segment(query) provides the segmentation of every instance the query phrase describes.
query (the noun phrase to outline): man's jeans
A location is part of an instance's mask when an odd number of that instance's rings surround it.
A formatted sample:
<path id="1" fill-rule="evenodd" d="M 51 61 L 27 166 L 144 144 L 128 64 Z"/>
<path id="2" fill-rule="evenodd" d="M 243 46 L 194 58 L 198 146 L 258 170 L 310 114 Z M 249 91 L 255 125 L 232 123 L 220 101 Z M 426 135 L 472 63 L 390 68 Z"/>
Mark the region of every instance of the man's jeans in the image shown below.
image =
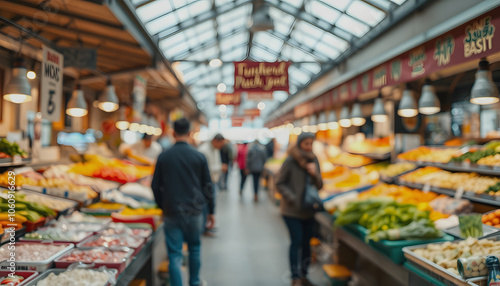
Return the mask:
<path id="1" fill-rule="evenodd" d="M 167 247 L 169 262 L 169 270 L 171 282 L 171 286 L 182 286 L 182 277 L 181 270 L 183 259 L 183 242 L 186 241 L 188 246 L 189 256 L 189 286 L 196 286 L 200 285 L 199 275 L 201 264 L 200 254 L 201 252 L 201 240 L 203 216 L 201 213 L 200 215 L 187 217 L 181 216 L 165 217 L 164 226 Z"/>

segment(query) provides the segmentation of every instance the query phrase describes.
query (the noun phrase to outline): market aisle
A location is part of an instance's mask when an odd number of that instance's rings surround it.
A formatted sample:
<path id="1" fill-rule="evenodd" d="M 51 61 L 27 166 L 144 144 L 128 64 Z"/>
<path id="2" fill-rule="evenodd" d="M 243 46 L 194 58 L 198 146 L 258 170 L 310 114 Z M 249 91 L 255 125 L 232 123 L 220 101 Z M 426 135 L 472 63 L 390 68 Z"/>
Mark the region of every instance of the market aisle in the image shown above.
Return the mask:
<path id="1" fill-rule="evenodd" d="M 267 192 L 261 190 L 259 203 L 253 203 L 252 185 L 251 180 L 247 180 L 243 200 L 238 193 L 239 175 L 236 171 L 230 174 L 229 182 L 230 190 L 226 192 L 219 192 L 217 202 L 217 238 L 203 238 L 202 253 L 202 279 L 206 280 L 209 286 L 275 286 L 290 285 L 287 257 L 289 241 L 287 230 L 279 213 L 279 208 L 272 202 L 268 198 Z M 323 274 L 313 268 L 312 274 L 319 286 L 326 285 L 321 279 Z"/>

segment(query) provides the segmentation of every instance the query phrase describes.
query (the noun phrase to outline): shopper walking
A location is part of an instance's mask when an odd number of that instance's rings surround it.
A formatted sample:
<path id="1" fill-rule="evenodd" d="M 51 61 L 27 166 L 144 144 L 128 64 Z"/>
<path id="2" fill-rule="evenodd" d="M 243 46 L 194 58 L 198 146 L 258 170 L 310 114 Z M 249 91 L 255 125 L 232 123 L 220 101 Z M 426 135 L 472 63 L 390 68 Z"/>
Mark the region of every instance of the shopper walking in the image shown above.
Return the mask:
<path id="1" fill-rule="evenodd" d="M 227 188 L 227 183 L 228 175 L 230 164 L 232 161 L 232 149 L 231 145 L 229 141 L 225 141 L 223 145 L 220 150 L 221 161 L 222 165 L 222 172 L 219 184 L 221 190 L 226 190 Z"/>
<path id="2" fill-rule="evenodd" d="M 267 154 L 265 148 L 256 141 L 250 146 L 247 155 L 246 160 L 246 164 L 247 172 L 252 175 L 253 179 L 254 195 L 254 201 L 258 201 L 258 193 L 260 185 L 260 179 L 262 172 L 264 169 L 264 165 L 267 160 Z"/>
<path id="3" fill-rule="evenodd" d="M 308 181 L 315 186 L 318 190 L 322 188 L 323 184 L 320 171 L 319 163 L 312 151 L 312 147 L 315 137 L 314 133 L 302 133 L 297 140 L 297 144 L 288 151 L 288 155 L 279 172 L 277 179 L 277 191 L 281 194 L 283 198 L 281 202 L 281 213 L 288 228 L 291 240 L 289 252 L 289 258 L 292 276 L 292 286 L 312 285 L 307 278 L 308 269 L 311 257 L 310 240 L 313 236 L 314 224 L 314 211 L 304 209 L 302 205 L 307 183 Z"/>
<path id="4" fill-rule="evenodd" d="M 247 177 L 246 160 L 247 155 L 248 151 L 248 144 L 245 142 L 241 144 L 238 144 L 237 149 L 237 154 L 236 159 L 238 166 L 240 170 L 241 177 L 240 184 L 240 195 L 242 195 L 244 187 L 245 182 Z"/>
<path id="5" fill-rule="evenodd" d="M 201 153 L 205 155 L 209 168 L 209 170 L 214 189 L 214 195 L 216 192 L 215 187 L 216 187 L 220 179 L 223 170 L 222 165 L 221 159 L 220 150 L 224 144 L 225 140 L 221 134 L 216 134 L 211 141 L 203 143 L 198 149 Z M 209 236 L 213 236 L 213 229 L 206 228 L 203 235 Z M 206 217 L 208 213 L 207 207 L 204 212 L 204 219 L 206 222 Z"/>
<path id="6" fill-rule="evenodd" d="M 187 242 L 189 254 L 189 286 L 195 286 L 203 285 L 199 278 L 201 263 L 200 255 L 201 251 L 201 236 L 203 229 L 203 210 L 208 208 L 207 228 L 212 228 L 215 223 L 214 211 L 215 207 L 213 188 L 206 158 L 203 154 L 197 151 L 188 144 L 190 129 L 190 122 L 186 119 L 180 119 L 174 122 L 174 137 L 176 141 L 174 145 L 159 156 L 156 166 L 151 187 L 152 187 L 157 205 L 164 211 L 164 228 L 169 262 L 169 272 L 172 286 L 183 286 L 181 270 L 183 258 L 182 250 L 184 241 Z"/>

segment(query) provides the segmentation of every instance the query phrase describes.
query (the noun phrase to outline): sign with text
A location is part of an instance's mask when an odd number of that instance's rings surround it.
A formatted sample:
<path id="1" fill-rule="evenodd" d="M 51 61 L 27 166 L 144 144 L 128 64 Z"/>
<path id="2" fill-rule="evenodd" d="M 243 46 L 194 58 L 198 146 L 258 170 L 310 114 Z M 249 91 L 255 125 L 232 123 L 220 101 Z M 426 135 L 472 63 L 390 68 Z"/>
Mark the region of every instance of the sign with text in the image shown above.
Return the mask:
<path id="1" fill-rule="evenodd" d="M 241 94 L 239 93 L 216 93 L 216 105 L 240 105 L 241 103 Z"/>
<path id="2" fill-rule="evenodd" d="M 53 122 L 61 120 L 62 100 L 62 87 L 63 75 L 64 59 L 62 55 L 56 51 L 45 46 L 43 48 L 42 75 L 41 78 L 41 91 L 40 95 L 41 105 L 41 112 L 43 118 Z"/>
<path id="3" fill-rule="evenodd" d="M 247 100 L 255 101 L 268 100 L 273 100 L 273 93 L 271 92 L 251 92 L 247 93 Z"/>
<path id="4" fill-rule="evenodd" d="M 246 118 L 247 117 L 241 116 L 233 116 L 231 117 L 232 127 L 242 127 L 244 122 L 245 122 Z"/>
<path id="5" fill-rule="evenodd" d="M 240 62 L 234 62 L 235 70 L 235 77 L 234 92 L 263 92 L 284 91 L 289 92 L 288 69 L 290 65 L 290 62 L 263 62 L 244 61 Z"/>
<path id="6" fill-rule="evenodd" d="M 260 110 L 256 108 L 254 109 L 248 109 L 244 110 L 244 115 L 246 116 L 250 116 L 254 117 L 256 116 L 260 116 Z"/>
<path id="7" fill-rule="evenodd" d="M 97 49 L 93 48 L 71 47 L 57 47 L 57 51 L 63 55 L 64 59 L 64 67 L 73 67 L 83 69 L 96 69 L 97 55 Z"/>

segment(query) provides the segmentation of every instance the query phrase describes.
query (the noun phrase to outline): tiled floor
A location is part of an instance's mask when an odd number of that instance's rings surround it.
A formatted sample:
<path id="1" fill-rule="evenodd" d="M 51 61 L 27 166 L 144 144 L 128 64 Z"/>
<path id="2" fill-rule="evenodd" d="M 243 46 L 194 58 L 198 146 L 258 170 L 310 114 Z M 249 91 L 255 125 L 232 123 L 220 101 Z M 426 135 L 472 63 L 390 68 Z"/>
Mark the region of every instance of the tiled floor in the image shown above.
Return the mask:
<path id="1" fill-rule="evenodd" d="M 219 192 L 216 207 L 217 233 L 215 238 L 203 238 L 202 251 L 202 279 L 207 281 L 209 286 L 275 286 L 290 285 L 287 256 L 289 241 L 288 233 L 279 213 L 279 208 L 269 200 L 266 191 L 261 191 L 259 203 L 253 203 L 252 180 L 247 180 L 244 196 L 240 198 L 238 191 L 239 176 L 236 171 L 229 178 L 229 191 Z M 318 286 L 326 285 L 322 273 L 317 266 L 311 270 L 311 277 Z"/>

